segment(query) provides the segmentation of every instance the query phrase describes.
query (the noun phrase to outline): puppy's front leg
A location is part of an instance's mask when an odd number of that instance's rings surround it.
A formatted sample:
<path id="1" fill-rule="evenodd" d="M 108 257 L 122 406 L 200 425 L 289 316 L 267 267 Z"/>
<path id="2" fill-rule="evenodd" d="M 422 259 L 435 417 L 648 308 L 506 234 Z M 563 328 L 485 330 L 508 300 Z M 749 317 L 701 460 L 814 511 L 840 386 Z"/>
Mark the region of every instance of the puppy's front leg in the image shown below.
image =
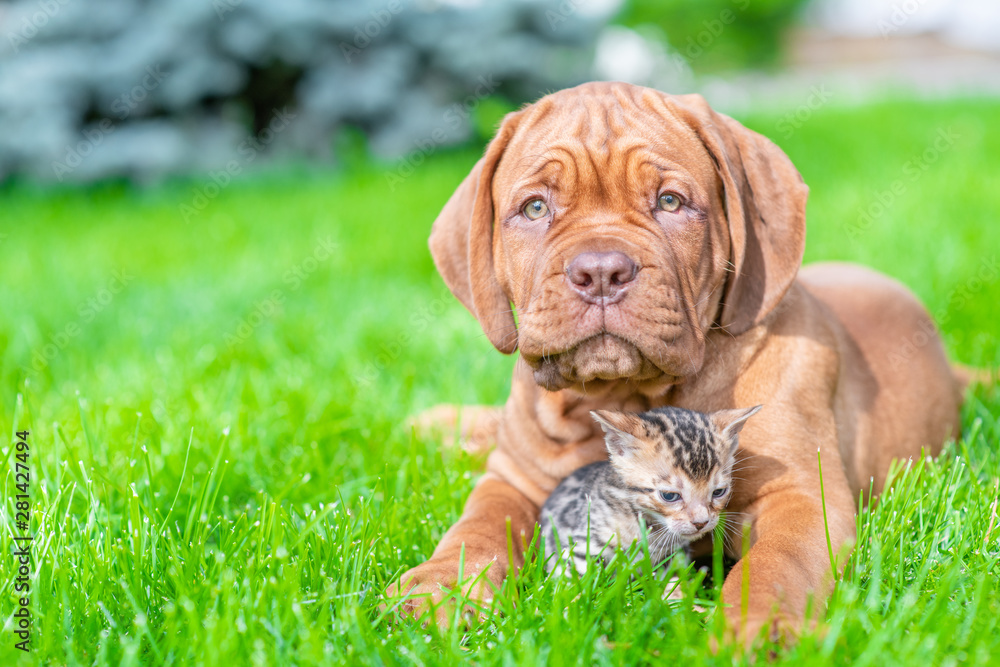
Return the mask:
<path id="1" fill-rule="evenodd" d="M 501 585 L 511 568 L 520 569 L 524 562 L 522 539 L 530 541 L 540 509 L 511 485 L 488 472 L 471 493 L 461 517 L 446 533 L 428 561 L 407 571 L 387 590 L 387 596 L 394 597 L 408 593 L 410 597 L 402 605 L 402 612 L 421 617 L 428 611 L 432 603 L 436 606 L 455 587 L 461 585 L 464 593 L 474 600 L 486 604 L 491 600 L 495 589 Z M 435 619 L 439 625 L 447 624 L 451 611 L 446 604 L 436 607 Z M 510 563 L 506 527 L 510 519 L 514 562 Z M 464 568 L 459 573 L 464 545 Z"/>
<path id="2" fill-rule="evenodd" d="M 816 610 L 821 612 L 833 582 L 818 475 L 809 479 L 767 485 L 775 490 L 760 496 L 743 510 L 744 517 L 750 520 L 752 545 L 744 558 L 734 566 L 725 580 L 722 591 L 728 625 L 738 639 L 749 645 L 755 640 L 764 628 L 768 627 L 768 639 L 775 640 L 784 635 L 794 635 L 804 620 L 809 598 L 813 597 Z M 824 469 L 827 514 L 834 557 L 842 567 L 849 547 L 855 539 L 854 505 L 841 471 L 835 470 L 830 474 Z M 747 588 L 744 592 L 744 572 L 749 574 Z M 831 464 L 840 466 L 838 459 Z"/>

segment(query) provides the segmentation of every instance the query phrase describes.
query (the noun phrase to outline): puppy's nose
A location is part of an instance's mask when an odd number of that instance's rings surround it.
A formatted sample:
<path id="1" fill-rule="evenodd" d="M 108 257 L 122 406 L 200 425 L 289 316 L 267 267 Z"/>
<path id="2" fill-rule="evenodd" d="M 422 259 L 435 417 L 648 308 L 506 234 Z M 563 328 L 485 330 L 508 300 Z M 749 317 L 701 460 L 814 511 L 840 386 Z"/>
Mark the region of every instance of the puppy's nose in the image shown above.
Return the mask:
<path id="1" fill-rule="evenodd" d="M 566 274 L 572 288 L 587 302 L 597 304 L 602 302 L 613 303 L 623 298 L 628 287 L 637 274 L 637 267 L 634 261 L 622 252 L 615 251 L 611 252 L 585 252 L 575 257 L 567 266 Z"/>
<path id="2" fill-rule="evenodd" d="M 704 521 L 692 521 L 692 525 L 697 529 L 695 530 L 701 530 L 707 525 L 708 521 L 706 520 Z"/>

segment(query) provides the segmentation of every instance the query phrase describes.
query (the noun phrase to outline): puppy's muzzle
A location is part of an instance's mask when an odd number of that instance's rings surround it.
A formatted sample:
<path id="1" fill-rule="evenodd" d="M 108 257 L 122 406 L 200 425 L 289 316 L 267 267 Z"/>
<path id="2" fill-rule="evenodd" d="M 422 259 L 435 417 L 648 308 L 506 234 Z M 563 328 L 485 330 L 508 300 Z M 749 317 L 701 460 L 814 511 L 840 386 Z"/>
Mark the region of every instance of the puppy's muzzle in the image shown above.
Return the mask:
<path id="1" fill-rule="evenodd" d="M 623 299 L 637 274 L 638 268 L 635 262 L 622 252 L 585 252 L 578 255 L 566 267 L 566 276 L 571 289 L 587 303 L 597 305 L 607 305 L 619 302 Z"/>

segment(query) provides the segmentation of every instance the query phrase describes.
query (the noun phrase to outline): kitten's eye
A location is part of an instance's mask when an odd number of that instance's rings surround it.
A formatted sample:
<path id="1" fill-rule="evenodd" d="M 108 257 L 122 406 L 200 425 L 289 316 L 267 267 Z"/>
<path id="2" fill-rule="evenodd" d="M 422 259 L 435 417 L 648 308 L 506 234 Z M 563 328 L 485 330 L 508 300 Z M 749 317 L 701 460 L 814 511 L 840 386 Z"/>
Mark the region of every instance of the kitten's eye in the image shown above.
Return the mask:
<path id="1" fill-rule="evenodd" d="M 712 496 L 715 498 L 721 498 L 727 493 L 728 489 L 724 487 L 722 488 L 718 488 L 713 491 Z"/>
<path id="2" fill-rule="evenodd" d="M 681 499 L 681 494 L 674 492 L 660 492 L 660 497 L 666 502 L 675 502 Z"/>
<path id="3" fill-rule="evenodd" d="M 669 212 L 674 212 L 681 206 L 681 199 L 679 195 L 671 192 L 665 192 L 658 197 L 658 207 L 662 210 Z"/>
<path id="4" fill-rule="evenodd" d="M 523 211 L 526 217 L 531 220 L 538 220 L 544 217 L 548 214 L 549 210 L 545 202 L 540 199 L 534 199 L 526 204 L 523 209 Z"/>

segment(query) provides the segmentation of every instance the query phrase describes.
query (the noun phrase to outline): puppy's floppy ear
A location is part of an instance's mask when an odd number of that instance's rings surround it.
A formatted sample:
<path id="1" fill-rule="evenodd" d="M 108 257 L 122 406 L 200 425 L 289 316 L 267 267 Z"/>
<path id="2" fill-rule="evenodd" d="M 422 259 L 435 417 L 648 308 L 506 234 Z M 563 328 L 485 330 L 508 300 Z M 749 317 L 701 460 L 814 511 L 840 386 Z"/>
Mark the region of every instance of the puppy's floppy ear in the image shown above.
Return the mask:
<path id="1" fill-rule="evenodd" d="M 808 188 L 787 155 L 767 138 L 746 128 L 736 121 L 711 109 L 700 95 L 684 95 L 672 98 L 677 113 L 697 134 L 714 159 L 725 189 L 725 203 L 730 235 L 730 259 L 732 272 L 728 279 L 722 299 L 723 306 L 717 324 L 728 332 L 737 335 L 755 326 L 778 304 L 793 281 L 801 264 L 805 245 L 805 213 Z"/>
<path id="2" fill-rule="evenodd" d="M 517 347 L 517 332 L 515 322 L 507 296 L 498 282 L 494 263 L 493 244 L 494 208 L 492 194 L 492 181 L 495 170 L 511 137 L 516 129 L 521 112 L 514 112 L 505 117 L 498 132 L 487 148 L 483 158 L 479 160 L 448 201 L 432 226 L 429 245 L 436 267 L 451 291 L 478 320 L 490 341 L 497 349 L 506 354 L 512 353 Z"/>

